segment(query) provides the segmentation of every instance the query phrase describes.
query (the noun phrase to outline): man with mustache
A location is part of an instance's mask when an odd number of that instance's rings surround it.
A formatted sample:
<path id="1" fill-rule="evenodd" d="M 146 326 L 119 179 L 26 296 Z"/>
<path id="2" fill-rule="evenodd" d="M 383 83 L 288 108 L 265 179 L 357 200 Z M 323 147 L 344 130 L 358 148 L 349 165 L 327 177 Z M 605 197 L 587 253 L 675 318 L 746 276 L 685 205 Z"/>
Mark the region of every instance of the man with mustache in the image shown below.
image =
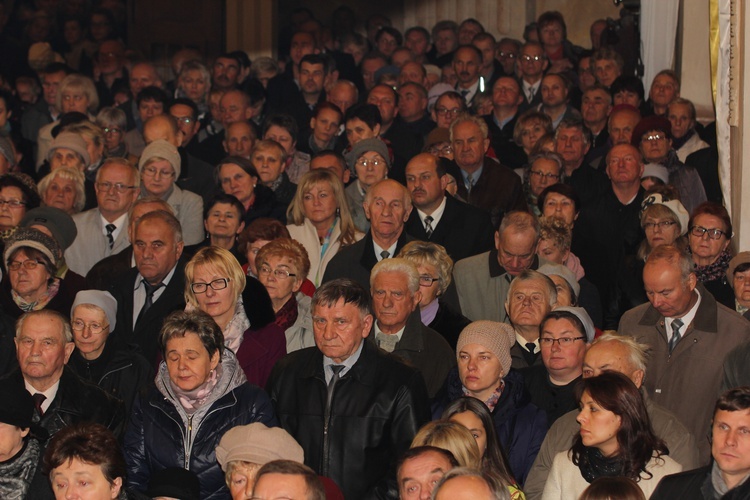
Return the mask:
<path id="1" fill-rule="evenodd" d="M 471 106 L 472 102 L 477 93 L 485 91 L 485 85 L 484 78 L 479 75 L 482 68 L 482 53 L 478 48 L 472 45 L 461 45 L 455 52 L 453 58 L 452 65 L 458 80 L 456 90 L 464 97 L 467 107 Z"/>

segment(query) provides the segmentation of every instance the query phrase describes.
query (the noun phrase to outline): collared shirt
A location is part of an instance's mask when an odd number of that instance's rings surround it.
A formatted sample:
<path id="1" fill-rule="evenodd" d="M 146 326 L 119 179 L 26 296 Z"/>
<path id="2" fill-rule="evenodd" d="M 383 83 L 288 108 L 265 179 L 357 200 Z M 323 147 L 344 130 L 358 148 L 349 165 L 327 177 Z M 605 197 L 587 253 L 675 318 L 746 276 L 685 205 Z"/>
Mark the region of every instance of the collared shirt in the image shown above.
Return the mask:
<path id="1" fill-rule="evenodd" d="M 541 83 L 541 79 L 534 84 L 529 84 L 526 80 L 522 80 L 522 89 L 524 94 L 529 101 L 528 97 L 533 89 L 534 98 L 540 90 Z"/>
<path id="2" fill-rule="evenodd" d="M 681 328 L 680 335 L 684 337 L 687 328 L 693 321 L 695 317 L 702 298 L 697 288 L 693 291 L 699 296 L 693 307 L 685 314 L 679 318 L 683 323 L 683 327 Z M 668 340 L 670 340 L 672 336 L 672 323 L 676 318 L 665 317 L 665 328 Z"/>
<path id="3" fill-rule="evenodd" d="M 43 394 L 46 398 L 43 402 L 41 406 L 43 412 L 46 412 L 55 398 L 59 388 L 60 381 L 58 378 L 57 382 L 45 391 L 39 391 L 32 386 L 28 381 L 24 380 L 25 388 L 32 396 L 37 393 Z"/>
<path id="4" fill-rule="evenodd" d="M 530 342 L 517 333 L 515 333 L 517 342 L 522 349 L 528 351 L 526 344 Z M 539 338 L 533 341 L 534 346 L 533 354 L 539 353 L 540 349 Z"/>
<path id="5" fill-rule="evenodd" d="M 481 175 L 483 170 L 483 163 L 476 171 L 472 173 L 472 177 L 475 187 Z M 467 190 L 470 189 L 468 181 L 468 173 L 461 168 L 461 172 L 463 179 L 464 185 L 466 186 Z"/>
<path id="6" fill-rule="evenodd" d="M 396 332 L 392 334 L 388 334 L 382 331 L 379 327 L 377 320 L 375 320 L 374 325 L 374 331 L 373 333 L 377 336 L 378 333 L 385 335 L 395 335 L 398 339 L 399 343 L 404 333 L 406 325 Z"/>
<path id="7" fill-rule="evenodd" d="M 458 93 L 463 95 L 463 91 L 468 91 L 464 97 L 466 104 L 470 103 L 478 91 L 480 82 L 482 79 L 481 75 L 474 84 L 467 88 L 463 88 L 457 85 L 456 90 Z"/>
<path id="8" fill-rule="evenodd" d="M 381 248 L 373 239 L 373 244 L 376 258 L 379 263 L 383 258 L 380 254 L 385 250 L 389 252 L 389 258 L 395 257 L 396 249 L 398 242 L 398 240 L 392 245 L 388 248 Z"/>
<path id="9" fill-rule="evenodd" d="M 502 130 L 509 122 L 515 118 L 517 113 L 508 117 L 501 122 L 498 119 L 494 114 L 492 116 L 493 122 Z"/>
<path id="10" fill-rule="evenodd" d="M 433 217 L 431 223 L 433 230 L 436 228 L 444 212 L 446 205 L 446 199 L 443 195 L 443 199 L 440 205 L 430 214 L 426 213 L 417 208 L 417 212 L 420 220 L 425 228 L 426 229 L 425 217 L 429 216 Z"/>
<path id="11" fill-rule="evenodd" d="M 345 366 L 338 375 L 342 377 L 356 364 L 361 354 L 363 348 L 363 344 L 368 340 L 362 339 L 358 348 L 354 353 L 341 363 L 335 363 L 330 357 L 323 356 L 323 365 L 326 384 L 330 383 L 333 376 L 333 371 L 329 367 L 336 364 Z"/>
<path id="12" fill-rule="evenodd" d="M 135 283 L 134 289 L 133 312 L 133 327 L 136 324 L 139 314 L 145 303 L 147 294 L 145 287 L 142 282 L 143 276 L 138 272 Z M 161 287 L 153 293 L 152 303 L 155 303 L 166 289 L 175 272 L 176 267 L 175 265 L 162 282 L 164 286 Z"/>
<path id="13" fill-rule="evenodd" d="M 106 226 L 109 224 L 114 224 L 116 227 L 112 234 L 113 241 L 117 240 L 118 236 L 123 229 L 125 225 L 125 220 L 127 217 L 127 213 L 125 213 L 112 222 L 108 221 L 100 214 L 101 219 L 102 223 L 102 233 L 106 238 L 107 234 Z"/>

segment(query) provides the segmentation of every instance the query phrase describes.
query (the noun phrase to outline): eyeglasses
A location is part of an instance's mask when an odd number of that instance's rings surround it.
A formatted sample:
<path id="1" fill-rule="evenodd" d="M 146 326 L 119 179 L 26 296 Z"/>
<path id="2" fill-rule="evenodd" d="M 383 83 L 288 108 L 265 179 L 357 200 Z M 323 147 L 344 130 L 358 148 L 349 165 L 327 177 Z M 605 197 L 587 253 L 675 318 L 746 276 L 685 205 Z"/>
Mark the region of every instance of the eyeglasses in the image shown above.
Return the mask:
<path id="1" fill-rule="evenodd" d="M 535 176 L 539 178 L 539 180 L 545 179 L 550 180 L 559 180 L 561 176 L 559 174 L 547 173 L 546 174 L 540 171 L 536 171 L 530 170 L 530 174 Z"/>
<path id="2" fill-rule="evenodd" d="M 25 206 L 27 204 L 26 203 L 20 200 L 13 199 L 9 200 L 0 199 L 0 208 L 4 206 L 5 205 L 7 205 L 9 209 L 17 209 Z"/>
<path id="3" fill-rule="evenodd" d="M 100 191 L 109 192 L 113 187 L 116 193 L 122 194 L 128 190 L 135 189 L 139 186 L 129 186 L 122 183 L 118 183 L 114 184 L 110 182 L 97 182 L 96 186 Z"/>
<path id="4" fill-rule="evenodd" d="M 665 139 L 666 137 L 665 135 L 658 133 L 654 133 L 656 134 L 652 134 L 644 135 L 642 138 L 642 142 L 650 142 Z"/>
<path id="5" fill-rule="evenodd" d="M 443 107 L 438 107 L 436 108 L 435 109 L 436 113 L 441 116 L 450 115 L 457 115 L 462 110 L 459 108 L 454 108 L 450 109 Z"/>
<path id="6" fill-rule="evenodd" d="M 514 59 L 518 56 L 515 53 L 511 52 L 504 52 L 502 51 L 498 54 L 500 58 L 505 58 Z"/>
<path id="7" fill-rule="evenodd" d="M 528 62 L 533 61 L 537 62 L 543 59 L 543 56 L 536 56 L 522 55 L 521 58 L 523 61 Z"/>
<path id="8" fill-rule="evenodd" d="M 587 338 L 584 335 L 579 337 L 568 337 L 556 339 L 555 338 L 543 337 L 539 338 L 540 346 L 551 347 L 556 343 L 562 347 L 571 346 L 574 342 L 578 340 L 583 340 Z"/>
<path id="9" fill-rule="evenodd" d="M 37 266 L 44 263 L 34 259 L 28 259 L 24 261 L 13 261 L 8 264 L 8 269 L 14 271 L 18 271 L 22 266 L 27 270 L 31 270 L 36 269 Z"/>
<path id="10" fill-rule="evenodd" d="M 194 119 L 190 117 L 179 117 L 173 116 L 178 122 L 187 125 L 194 123 Z"/>
<path id="11" fill-rule="evenodd" d="M 163 170 L 159 170 L 154 167 L 147 167 L 143 169 L 143 175 L 149 177 L 157 177 L 157 175 L 163 178 L 172 178 L 175 174 L 174 170 L 170 171 Z"/>
<path id="12" fill-rule="evenodd" d="M 428 152 L 436 156 L 441 154 L 445 155 L 449 155 L 453 153 L 453 149 L 451 145 L 448 145 L 441 148 L 437 147 L 431 147 Z"/>
<path id="13" fill-rule="evenodd" d="M 423 286 L 427 287 L 432 286 L 433 283 L 440 280 L 440 278 L 434 278 L 430 276 L 424 275 L 420 275 L 419 278 L 420 285 Z"/>
<path id="14" fill-rule="evenodd" d="M 365 159 L 359 159 L 356 164 L 365 168 L 369 166 L 377 167 L 381 165 L 381 164 L 385 164 L 385 162 L 377 159 L 371 159 L 373 160 Z"/>
<path id="15" fill-rule="evenodd" d="M 221 278 L 212 281 L 208 283 L 200 282 L 191 283 L 191 289 L 193 293 L 197 294 L 201 294 L 206 292 L 209 286 L 214 291 L 222 290 L 227 288 L 230 279 L 226 278 Z"/>
<path id="16" fill-rule="evenodd" d="M 665 220 L 667 221 L 655 222 L 648 222 L 643 224 L 644 230 L 649 231 L 655 230 L 656 227 L 659 227 L 661 229 L 667 229 L 677 223 L 674 221 Z"/>
<path id="17" fill-rule="evenodd" d="M 119 128 L 111 127 L 113 128 L 107 127 L 103 128 L 104 135 L 111 134 L 121 134 L 122 132 L 123 131 Z"/>
<path id="18" fill-rule="evenodd" d="M 690 230 L 691 235 L 702 239 L 705 234 L 708 234 L 709 238 L 715 240 L 719 240 L 723 236 L 729 237 L 728 233 L 716 228 L 710 229 L 705 228 L 700 226 L 693 226 Z"/>
<path id="19" fill-rule="evenodd" d="M 100 334 L 105 328 L 109 326 L 107 323 L 103 325 L 98 323 L 93 322 L 87 324 L 81 320 L 74 320 L 71 325 L 74 331 L 82 331 L 86 328 L 89 328 L 90 332 L 94 334 Z"/>
<path id="20" fill-rule="evenodd" d="M 258 273 L 260 277 L 260 275 L 267 276 L 273 273 L 276 279 L 284 280 L 290 277 L 295 277 L 298 275 L 291 273 L 285 269 L 278 269 L 272 270 L 269 266 L 265 265 L 261 265 L 258 269 Z"/>

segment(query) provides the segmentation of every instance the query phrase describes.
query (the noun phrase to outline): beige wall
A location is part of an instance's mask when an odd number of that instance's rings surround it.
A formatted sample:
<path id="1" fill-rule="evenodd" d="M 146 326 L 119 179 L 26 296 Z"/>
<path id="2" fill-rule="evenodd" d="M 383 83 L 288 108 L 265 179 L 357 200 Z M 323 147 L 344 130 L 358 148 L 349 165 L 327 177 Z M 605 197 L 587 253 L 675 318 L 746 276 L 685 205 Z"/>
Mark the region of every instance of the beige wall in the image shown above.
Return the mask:
<path id="1" fill-rule="evenodd" d="M 681 96 L 691 100 L 695 104 L 700 121 L 715 121 L 711 82 L 709 31 L 709 8 L 707 0 L 682 0 L 681 11 L 681 32 L 682 36 L 678 38 L 677 56 L 678 66 L 682 79 L 681 86 Z"/>

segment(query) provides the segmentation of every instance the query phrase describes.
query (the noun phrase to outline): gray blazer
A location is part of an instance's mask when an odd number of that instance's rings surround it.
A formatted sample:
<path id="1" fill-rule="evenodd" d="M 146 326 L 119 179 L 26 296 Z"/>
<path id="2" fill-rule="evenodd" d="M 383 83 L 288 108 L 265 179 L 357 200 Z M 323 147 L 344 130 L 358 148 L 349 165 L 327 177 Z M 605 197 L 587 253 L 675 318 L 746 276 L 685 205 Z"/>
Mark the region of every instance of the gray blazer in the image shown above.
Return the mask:
<path id="1" fill-rule="evenodd" d="M 98 207 L 75 215 L 73 219 L 76 225 L 78 234 L 72 245 L 65 252 L 65 260 L 70 270 L 81 275 L 85 276 L 96 263 L 104 258 L 124 250 L 130 244 L 127 229 L 129 221 L 128 216 L 124 218 L 123 226 L 114 242 L 113 248 L 109 249 L 109 244 L 104 230 L 101 216 Z"/>

